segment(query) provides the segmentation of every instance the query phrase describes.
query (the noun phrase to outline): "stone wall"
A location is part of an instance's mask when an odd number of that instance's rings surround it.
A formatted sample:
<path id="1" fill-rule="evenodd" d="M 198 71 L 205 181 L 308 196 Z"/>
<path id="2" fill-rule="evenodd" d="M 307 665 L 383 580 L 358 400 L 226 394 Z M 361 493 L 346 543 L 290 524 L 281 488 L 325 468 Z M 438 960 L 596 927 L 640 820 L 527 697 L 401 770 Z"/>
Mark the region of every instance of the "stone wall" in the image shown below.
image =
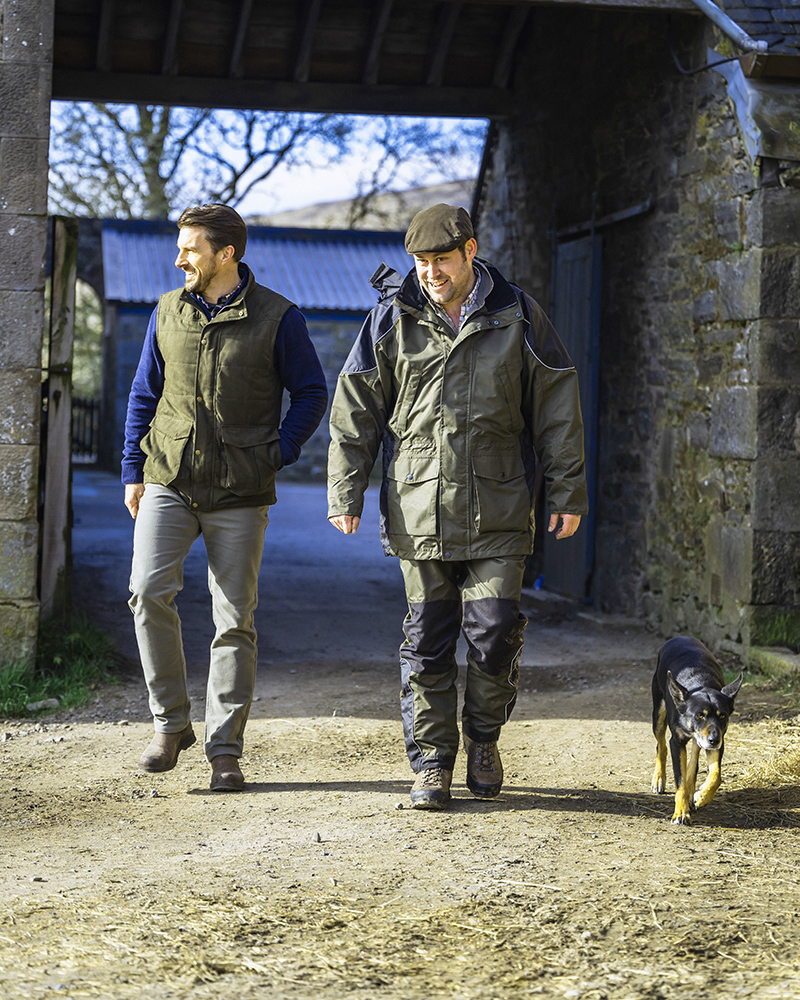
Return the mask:
<path id="1" fill-rule="evenodd" d="M 52 0 L 0 0 L 0 235 L 0 295 L 3 301 L 3 317 L 0 326 L 0 666 L 34 652 L 38 618 L 38 602 L 36 589 L 38 537 L 37 508 L 38 451 L 41 404 L 41 342 L 42 338 L 48 142 L 53 10 Z"/>
<path id="2" fill-rule="evenodd" d="M 548 305 L 552 232 L 653 198 L 651 212 L 604 228 L 603 283 L 594 604 L 602 610 L 647 617 L 662 633 L 694 633 L 714 647 L 742 651 L 788 617 L 797 596 L 799 542 L 798 390 L 798 190 L 774 186 L 778 171 L 749 161 L 723 78 L 713 70 L 685 76 L 676 69 L 668 42 L 684 66 L 701 67 L 716 32 L 702 17 L 638 12 L 535 10 L 528 50 L 520 60 L 514 87 L 518 112 L 500 127 L 478 219 L 480 249 Z"/>

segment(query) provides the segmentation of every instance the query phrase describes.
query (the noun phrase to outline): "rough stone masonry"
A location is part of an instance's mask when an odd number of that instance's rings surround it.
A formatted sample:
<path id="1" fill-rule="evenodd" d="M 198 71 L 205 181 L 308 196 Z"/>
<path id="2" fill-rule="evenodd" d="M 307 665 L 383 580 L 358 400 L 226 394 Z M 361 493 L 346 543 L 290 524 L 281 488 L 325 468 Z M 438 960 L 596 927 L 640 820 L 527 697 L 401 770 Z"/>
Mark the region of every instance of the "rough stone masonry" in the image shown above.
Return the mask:
<path id="1" fill-rule="evenodd" d="M 749 157 L 723 76 L 712 70 L 682 75 L 671 56 L 670 45 L 686 67 L 704 66 L 709 48 L 725 42 L 704 18 L 632 12 L 540 10 L 515 78 L 514 114 L 499 127 L 478 222 L 482 250 L 545 303 L 549 300 L 551 237 L 560 228 L 652 199 L 653 210 L 604 229 L 595 561 L 590 594 L 599 609 L 647 617 L 662 633 L 694 633 L 716 648 L 746 656 L 751 645 L 795 645 L 800 641 L 800 200 L 798 163 Z"/>
<path id="2" fill-rule="evenodd" d="M 0 0 L 0 295 L 4 303 L 0 331 L 0 664 L 28 657 L 34 651 L 38 619 L 37 578 L 38 527 L 37 520 L 39 441 L 41 413 L 41 365 L 47 208 L 46 202 L 53 9 L 52 0 L 31 3 L 24 0 Z"/>

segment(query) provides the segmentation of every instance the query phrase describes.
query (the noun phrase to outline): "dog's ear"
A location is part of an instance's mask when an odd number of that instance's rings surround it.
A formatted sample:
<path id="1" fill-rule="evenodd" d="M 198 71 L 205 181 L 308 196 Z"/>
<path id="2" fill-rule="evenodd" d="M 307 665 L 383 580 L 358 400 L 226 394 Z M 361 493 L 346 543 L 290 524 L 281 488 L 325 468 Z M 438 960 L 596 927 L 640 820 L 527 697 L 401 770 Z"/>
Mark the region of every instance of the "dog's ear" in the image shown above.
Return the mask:
<path id="1" fill-rule="evenodd" d="M 686 691 L 675 679 L 669 670 L 667 673 L 667 684 L 669 693 L 676 707 L 682 709 L 686 701 Z"/>
<path id="2" fill-rule="evenodd" d="M 721 689 L 722 694 L 733 700 L 737 694 L 743 682 L 743 671 L 741 671 L 737 679 L 736 679 Z"/>

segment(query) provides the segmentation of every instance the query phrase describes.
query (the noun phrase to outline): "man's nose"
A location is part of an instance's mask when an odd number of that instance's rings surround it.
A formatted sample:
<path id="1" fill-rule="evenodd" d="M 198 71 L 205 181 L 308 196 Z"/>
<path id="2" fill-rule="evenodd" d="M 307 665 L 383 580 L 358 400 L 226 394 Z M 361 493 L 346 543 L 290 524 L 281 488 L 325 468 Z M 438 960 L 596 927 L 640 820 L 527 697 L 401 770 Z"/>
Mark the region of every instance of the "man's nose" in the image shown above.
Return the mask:
<path id="1" fill-rule="evenodd" d="M 181 268 L 187 263 L 187 259 L 182 251 L 180 252 L 177 257 L 175 261 L 175 267 Z"/>

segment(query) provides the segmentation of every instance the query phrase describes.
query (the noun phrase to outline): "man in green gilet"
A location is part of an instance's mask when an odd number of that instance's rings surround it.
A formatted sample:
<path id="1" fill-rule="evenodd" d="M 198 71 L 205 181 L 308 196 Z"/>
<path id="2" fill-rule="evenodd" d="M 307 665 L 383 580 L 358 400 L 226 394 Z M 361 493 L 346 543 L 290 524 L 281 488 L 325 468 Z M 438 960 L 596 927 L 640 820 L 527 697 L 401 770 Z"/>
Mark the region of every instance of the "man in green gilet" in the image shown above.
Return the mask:
<path id="1" fill-rule="evenodd" d="M 227 205 L 209 205 L 186 209 L 179 219 L 176 266 L 184 272 L 184 287 L 161 296 L 151 317 L 129 399 L 122 470 L 126 505 L 135 521 L 130 605 L 156 733 L 138 763 L 147 773 L 172 770 L 180 752 L 195 743 L 187 691 L 185 661 L 175 597 L 183 582 L 183 564 L 193 543 L 202 533 L 208 557 L 208 576 L 216 634 L 211 645 L 205 719 L 205 754 L 212 767 L 211 790 L 239 791 L 245 788 L 239 760 L 255 682 L 257 653 L 254 623 L 258 578 L 269 506 L 276 502 L 275 475 L 283 466 L 293 463 L 325 413 L 327 394 L 325 379 L 303 317 L 297 307 L 276 292 L 258 284 L 243 258 L 248 233 L 243 219 Z M 289 392 L 290 407 L 281 421 L 283 391 Z"/>

